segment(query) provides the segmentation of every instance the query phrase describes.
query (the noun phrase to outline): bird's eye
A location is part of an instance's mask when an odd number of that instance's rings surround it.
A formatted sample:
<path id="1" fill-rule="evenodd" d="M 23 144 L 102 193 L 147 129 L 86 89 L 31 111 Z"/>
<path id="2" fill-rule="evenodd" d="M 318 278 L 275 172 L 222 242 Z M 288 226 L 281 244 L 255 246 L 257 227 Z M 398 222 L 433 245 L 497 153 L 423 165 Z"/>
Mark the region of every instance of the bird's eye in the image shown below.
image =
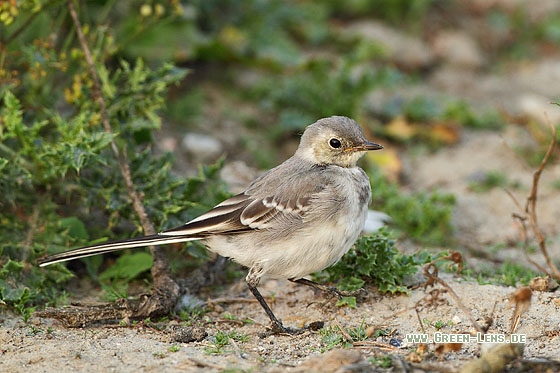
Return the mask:
<path id="1" fill-rule="evenodd" d="M 337 138 L 333 138 L 329 140 L 329 145 L 333 148 L 337 149 L 341 147 L 342 145 L 340 141 L 341 140 L 335 139 Z"/>

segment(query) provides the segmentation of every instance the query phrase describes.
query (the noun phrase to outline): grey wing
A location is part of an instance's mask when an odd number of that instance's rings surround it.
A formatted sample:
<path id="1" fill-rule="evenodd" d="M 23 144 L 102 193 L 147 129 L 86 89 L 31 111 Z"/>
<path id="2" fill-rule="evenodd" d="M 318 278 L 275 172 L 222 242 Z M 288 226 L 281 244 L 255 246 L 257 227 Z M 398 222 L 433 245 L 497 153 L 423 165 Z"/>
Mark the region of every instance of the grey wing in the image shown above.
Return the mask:
<path id="1" fill-rule="evenodd" d="M 261 199 L 255 199 L 242 212 L 240 218 L 240 223 L 253 229 L 265 229 L 273 227 L 275 223 L 280 221 L 285 224 L 293 223 L 300 220 L 309 208 L 310 197 L 294 197 L 290 199 L 281 199 L 276 196 L 272 196 Z"/>
<path id="2" fill-rule="evenodd" d="M 175 235 L 204 236 L 212 234 L 229 234 L 246 232 L 251 230 L 268 229 L 278 223 L 284 226 L 301 222 L 304 215 L 311 207 L 315 195 L 323 190 L 325 186 L 320 183 L 311 185 L 304 180 L 292 180 L 287 183 L 283 180 L 274 190 L 268 187 L 266 192 L 262 190 L 258 193 L 254 193 L 254 188 L 228 199 L 217 205 L 211 210 L 181 226 L 161 232 L 160 235 Z"/>
<path id="3" fill-rule="evenodd" d="M 161 235 L 169 235 L 173 236 L 178 235 L 200 236 L 202 237 L 210 234 L 229 233 L 245 231 L 251 228 L 246 225 L 242 224 L 240 218 L 241 214 L 245 208 L 253 202 L 252 198 L 244 193 L 241 193 L 224 201 L 205 213 L 181 226 L 176 227 L 159 233 Z"/>

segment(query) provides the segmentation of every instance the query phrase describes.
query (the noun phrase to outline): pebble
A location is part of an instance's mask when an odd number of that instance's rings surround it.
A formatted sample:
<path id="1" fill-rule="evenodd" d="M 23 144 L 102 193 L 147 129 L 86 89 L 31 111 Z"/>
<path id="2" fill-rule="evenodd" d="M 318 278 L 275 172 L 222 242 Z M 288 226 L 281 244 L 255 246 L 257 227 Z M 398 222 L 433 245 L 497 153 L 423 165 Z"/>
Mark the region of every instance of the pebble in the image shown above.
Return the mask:
<path id="1" fill-rule="evenodd" d="M 241 161 L 232 161 L 226 163 L 223 167 L 220 172 L 220 178 L 227 184 L 229 192 L 235 193 L 239 193 L 245 190 L 248 185 L 256 178 L 259 176 L 260 172 L 255 169 L 248 166 L 245 162 Z"/>
<path id="2" fill-rule="evenodd" d="M 378 231 L 382 227 L 386 225 L 386 223 L 391 221 L 391 217 L 383 212 L 368 210 L 366 220 L 364 225 L 363 232 L 367 234 L 372 233 Z"/>
<path id="3" fill-rule="evenodd" d="M 457 31 L 443 31 L 437 35 L 433 43 L 433 50 L 436 56 L 453 65 L 469 69 L 475 69 L 481 67 L 484 63 L 483 55 L 475 40 L 465 32 Z"/>
<path id="4" fill-rule="evenodd" d="M 191 156 L 196 163 L 203 163 L 215 161 L 224 151 L 222 144 L 216 139 L 208 135 L 197 133 L 187 133 L 182 140 L 182 149 L 190 156 Z"/>

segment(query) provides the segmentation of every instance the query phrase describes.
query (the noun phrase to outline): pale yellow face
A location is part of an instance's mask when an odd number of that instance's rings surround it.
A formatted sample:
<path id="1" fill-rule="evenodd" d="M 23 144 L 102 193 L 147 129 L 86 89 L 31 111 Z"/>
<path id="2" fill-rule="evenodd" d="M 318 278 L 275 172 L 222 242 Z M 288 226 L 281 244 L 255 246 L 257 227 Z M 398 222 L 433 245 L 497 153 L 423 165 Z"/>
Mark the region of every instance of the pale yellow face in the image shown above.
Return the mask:
<path id="1" fill-rule="evenodd" d="M 307 127 L 301 139 L 297 154 L 303 158 L 316 164 L 325 165 L 338 165 L 342 167 L 354 167 L 359 159 L 369 150 L 380 149 L 380 146 L 374 147 L 375 144 L 368 142 L 356 122 L 348 118 L 342 117 L 329 117 L 321 120 Z"/>
<path id="2" fill-rule="evenodd" d="M 318 164 L 333 164 L 345 167 L 351 167 L 355 166 L 357 161 L 365 154 L 365 150 L 359 150 L 355 148 L 362 144 L 362 142 L 356 142 L 357 139 L 349 139 L 338 133 L 329 129 L 327 129 L 314 139 L 312 144 L 313 154 Z"/>

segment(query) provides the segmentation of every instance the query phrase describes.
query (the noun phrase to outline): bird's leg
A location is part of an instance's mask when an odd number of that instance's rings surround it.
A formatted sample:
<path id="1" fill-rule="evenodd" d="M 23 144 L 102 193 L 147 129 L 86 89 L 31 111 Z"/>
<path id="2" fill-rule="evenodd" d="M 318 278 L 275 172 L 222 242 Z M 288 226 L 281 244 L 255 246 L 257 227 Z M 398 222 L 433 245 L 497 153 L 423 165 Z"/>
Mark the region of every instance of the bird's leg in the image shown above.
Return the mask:
<path id="1" fill-rule="evenodd" d="M 246 282 L 250 290 L 254 296 L 258 301 L 270 319 L 272 324 L 272 332 L 275 334 L 279 334 L 283 333 L 290 334 L 298 334 L 303 332 L 303 329 L 294 329 L 285 327 L 282 323 L 274 314 L 257 288 L 260 279 L 259 275 L 254 272 L 258 272 L 258 269 L 251 268 L 246 278 Z"/>
<path id="2" fill-rule="evenodd" d="M 288 328 L 283 326 L 282 322 L 278 320 L 256 287 L 252 286 L 249 284 L 247 285 L 264 310 L 267 314 L 271 321 L 272 325 L 272 332 L 275 334 L 287 333 L 288 334 L 297 334 L 303 332 L 303 330 Z"/>
<path id="3" fill-rule="evenodd" d="M 323 285 L 310 280 L 303 278 L 298 279 L 289 279 L 293 282 L 310 286 L 318 290 L 328 293 L 328 294 L 337 296 L 338 298 L 345 297 L 365 295 L 366 292 L 364 288 L 354 291 L 344 291 L 332 286 Z"/>

